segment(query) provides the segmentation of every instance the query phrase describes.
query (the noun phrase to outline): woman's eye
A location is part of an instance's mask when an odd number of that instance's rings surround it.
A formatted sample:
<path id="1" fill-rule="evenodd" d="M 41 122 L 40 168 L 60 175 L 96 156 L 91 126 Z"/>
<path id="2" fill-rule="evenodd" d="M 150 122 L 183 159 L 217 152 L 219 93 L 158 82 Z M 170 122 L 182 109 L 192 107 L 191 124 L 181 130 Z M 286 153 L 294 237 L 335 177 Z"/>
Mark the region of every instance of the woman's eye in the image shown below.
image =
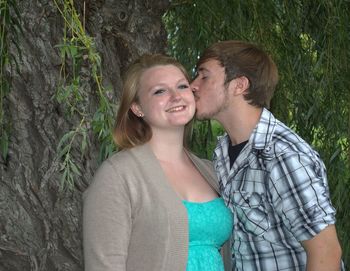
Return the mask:
<path id="1" fill-rule="evenodd" d="M 187 84 L 181 84 L 181 86 L 180 84 L 178 88 L 183 90 L 184 89 L 188 89 L 189 87 L 189 85 Z"/>
<path id="2" fill-rule="evenodd" d="M 163 89 L 159 89 L 155 91 L 154 94 L 155 95 L 159 95 L 164 93 L 166 91 Z"/>

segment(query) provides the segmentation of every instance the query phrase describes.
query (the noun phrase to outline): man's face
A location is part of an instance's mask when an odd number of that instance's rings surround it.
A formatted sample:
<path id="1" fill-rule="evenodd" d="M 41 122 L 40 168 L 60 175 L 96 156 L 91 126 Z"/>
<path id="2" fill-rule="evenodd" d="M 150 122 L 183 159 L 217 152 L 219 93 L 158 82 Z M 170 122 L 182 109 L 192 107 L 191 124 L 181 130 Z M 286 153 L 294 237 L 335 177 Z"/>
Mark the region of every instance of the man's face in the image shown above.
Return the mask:
<path id="1" fill-rule="evenodd" d="M 209 119 L 217 119 L 220 113 L 221 113 L 229 106 L 227 89 L 224 84 L 225 80 L 225 69 L 221 66 L 219 61 L 211 59 L 201 64 L 198 68 L 198 73 L 195 79 L 191 84 L 192 89 L 194 93 L 196 101 L 196 118 L 200 120 Z"/>

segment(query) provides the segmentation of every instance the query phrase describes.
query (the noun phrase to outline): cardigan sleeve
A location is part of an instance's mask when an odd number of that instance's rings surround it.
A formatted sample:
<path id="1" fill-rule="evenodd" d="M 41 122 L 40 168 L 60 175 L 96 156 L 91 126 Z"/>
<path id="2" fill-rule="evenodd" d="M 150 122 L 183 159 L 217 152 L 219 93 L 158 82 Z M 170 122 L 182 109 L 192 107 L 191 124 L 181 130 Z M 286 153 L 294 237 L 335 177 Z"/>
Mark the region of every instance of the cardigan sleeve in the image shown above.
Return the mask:
<path id="1" fill-rule="evenodd" d="M 124 180 L 119 176 L 109 161 L 105 161 L 101 166 L 96 173 L 90 187 L 83 193 L 83 233 L 84 259 L 85 271 L 107 271 L 116 270 L 121 271 L 126 270 L 129 240 L 131 231 L 131 208 L 130 199 L 127 187 Z"/>

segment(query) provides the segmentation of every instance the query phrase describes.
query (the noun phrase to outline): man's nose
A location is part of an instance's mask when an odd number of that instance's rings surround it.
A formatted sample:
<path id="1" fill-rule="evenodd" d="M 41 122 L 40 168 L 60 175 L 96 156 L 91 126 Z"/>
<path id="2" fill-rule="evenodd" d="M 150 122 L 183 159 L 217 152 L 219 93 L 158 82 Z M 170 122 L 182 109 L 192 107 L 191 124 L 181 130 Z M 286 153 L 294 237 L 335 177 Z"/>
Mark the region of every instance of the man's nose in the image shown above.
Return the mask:
<path id="1" fill-rule="evenodd" d="M 194 79 L 190 85 L 191 88 L 193 92 L 194 92 L 198 91 L 198 87 L 196 83 L 196 78 L 195 81 Z"/>

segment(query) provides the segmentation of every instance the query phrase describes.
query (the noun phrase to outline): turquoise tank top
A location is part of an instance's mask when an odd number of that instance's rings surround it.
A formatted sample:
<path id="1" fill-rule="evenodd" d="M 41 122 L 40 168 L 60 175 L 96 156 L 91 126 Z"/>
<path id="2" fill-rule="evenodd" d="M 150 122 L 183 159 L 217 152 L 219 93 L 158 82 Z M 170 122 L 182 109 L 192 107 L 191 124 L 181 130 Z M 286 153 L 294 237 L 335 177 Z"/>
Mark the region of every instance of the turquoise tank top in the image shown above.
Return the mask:
<path id="1" fill-rule="evenodd" d="M 223 244 L 230 237 L 233 225 L 233 217 L 231 211 L 226 206 L 222 198 L 214 198 L 216 199 L 204 203 L 192 202 L 183 200 L 183 204 L 186 206 L 189 220 L 189 249 L 187 267 L 186 271 L 223 271 L 224 267 L 222 257 L 220 253 L 220 249 Z"/>

